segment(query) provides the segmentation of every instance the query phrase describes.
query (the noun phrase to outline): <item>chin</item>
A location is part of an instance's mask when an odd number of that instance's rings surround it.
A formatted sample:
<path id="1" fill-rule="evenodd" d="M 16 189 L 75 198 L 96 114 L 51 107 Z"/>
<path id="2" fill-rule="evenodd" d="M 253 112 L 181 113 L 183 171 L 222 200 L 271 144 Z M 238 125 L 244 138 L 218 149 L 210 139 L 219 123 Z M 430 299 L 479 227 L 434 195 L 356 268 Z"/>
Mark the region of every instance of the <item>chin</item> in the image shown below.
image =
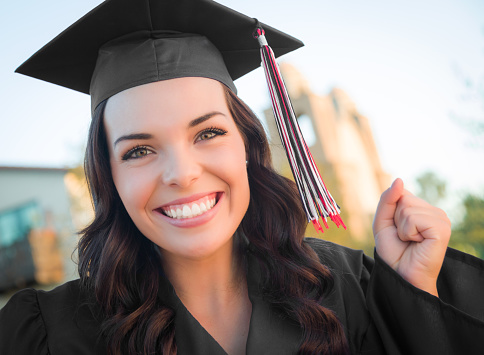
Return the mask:
<path id="1" fill-rule="evenodd" d="M 232 237 L 223 244 L 217 243 L 209 243 L 205 242 L 199 243 L 190 243 L 181 248 L 178 248 L 167 251 L 174 256 L 185 259 L 192 260 L 200 260 L 210 258 L 214 256 L 219 252 L 226 249 L 228 247 L 232 248 L 232 242 L 233 238 Z M 166 249 L 160 248 L 164 251 Z"/>
<path id="2" fill-rule="evenodd" d="M 227 249 L 232 247 L 233 233 L 223 235 L 218 235 L 212 230 L 208 234 L 203 233 L 188 235 L 176 235 L 174 240 L 162 240 L 159 238 L 148 238 L 160 247 L 162 254 L 168 253 L 172 257 L 184 259 L 198 260 L 212 257 L 219 252 L 226 251 Z M 226 235 L 230 235 L 229 239 Z"/>

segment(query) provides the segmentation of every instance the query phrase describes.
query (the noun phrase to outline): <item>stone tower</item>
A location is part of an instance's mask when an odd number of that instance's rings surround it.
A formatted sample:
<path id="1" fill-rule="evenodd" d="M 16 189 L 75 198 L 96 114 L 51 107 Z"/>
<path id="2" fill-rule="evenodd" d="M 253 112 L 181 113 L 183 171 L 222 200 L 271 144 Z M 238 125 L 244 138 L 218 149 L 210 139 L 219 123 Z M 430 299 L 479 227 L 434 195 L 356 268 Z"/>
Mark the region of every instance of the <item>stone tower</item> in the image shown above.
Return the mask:
<path id="1" fill-rule="evenodd" d="M 367 118 L 360 114 L 355 105 L 343 90 L 335 88 L 327 96 L 320 96 L 312 92 L 307 82 L 295 68 L 288 64 L 282 63 L 280 67 L 285 82 L 298 120 L 314 159 L 329 190 L 337 202 L 341 206 L 343 219 L 348 229 L 349 238 L 358 243 L 366 243 L 372 238 L 371 229 L 372 220 L 381 194 L 391 183 L 390 176 L 383 171 Z M 279 137 L 271 108 L 264 111 L 269 132 L 274 165 L 278 171 L 284 175 L 292 178 L 290 169 Z"/>

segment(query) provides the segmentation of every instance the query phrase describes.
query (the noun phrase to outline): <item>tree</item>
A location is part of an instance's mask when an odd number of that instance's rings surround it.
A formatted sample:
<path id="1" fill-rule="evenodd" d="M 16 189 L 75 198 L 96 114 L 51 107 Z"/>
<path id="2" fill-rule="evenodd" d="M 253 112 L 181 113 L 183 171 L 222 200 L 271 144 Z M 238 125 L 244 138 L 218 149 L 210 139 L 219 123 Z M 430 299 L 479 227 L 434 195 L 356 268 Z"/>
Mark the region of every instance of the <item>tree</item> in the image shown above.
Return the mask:
<path id="1" fill-rule="evenodd" d="M 465 210 L 465 214 L 461 222 L 456 225 L 452 230 L 452 235 L 450 243 L 450 246 L 470 253 L 481 258 L 484 258 L 484 198 L 476 195 L 468 194 L 463 201 L 463 206 Z"/>

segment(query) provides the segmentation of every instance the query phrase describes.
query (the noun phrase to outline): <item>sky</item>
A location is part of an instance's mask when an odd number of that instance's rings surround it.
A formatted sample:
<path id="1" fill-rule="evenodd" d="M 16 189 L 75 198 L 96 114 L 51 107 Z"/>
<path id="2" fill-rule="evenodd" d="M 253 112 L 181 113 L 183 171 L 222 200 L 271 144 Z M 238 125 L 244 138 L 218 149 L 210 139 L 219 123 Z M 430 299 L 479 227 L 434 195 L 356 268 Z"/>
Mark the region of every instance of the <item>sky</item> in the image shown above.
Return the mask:
<path id="1" fill-rule="evenodd" d="M 325 96 L 334 86 L 343 89 L 355 103 L 359 112 L 368 117 L 384 169 L 394 177 L 401 177 L 410 189 L 416 190 L 415 178 L 425 171 L 432 171 L 447 182 L 448 190 L 454 198 L 449 204 L 466 193 L 484 194 L 484 145 L 476 141 L 484 139 L 484 133 L 477 137 L 463 127 L 463 119 L 469 117 L 484 118 L 484 99 L 478 102 L 469 86 L 479 86 L 484 98 L 484 2 L 480 0 L 399 0 L 389 1 L 377 0 L 359 1 L 297 0 L 259 1 L 219 0 L 224 4 L 294 36 L 306 43 L 304 47 L 279 59 L 295 66 L 308 81 L 314 92 Z M 87 95 L 14 73 L 16 67 L 72 23 L 102 1 L 96 0 L 25 0 L 3 2 L 0 13 L 0 104 L 0 166 L 62 167 L 75 165 L 81 162 L 90 119 L 90 101 Z M 270 104 L 263 72 L 260 68 L 235 82 L 240 96 L 260 116 Z"/>

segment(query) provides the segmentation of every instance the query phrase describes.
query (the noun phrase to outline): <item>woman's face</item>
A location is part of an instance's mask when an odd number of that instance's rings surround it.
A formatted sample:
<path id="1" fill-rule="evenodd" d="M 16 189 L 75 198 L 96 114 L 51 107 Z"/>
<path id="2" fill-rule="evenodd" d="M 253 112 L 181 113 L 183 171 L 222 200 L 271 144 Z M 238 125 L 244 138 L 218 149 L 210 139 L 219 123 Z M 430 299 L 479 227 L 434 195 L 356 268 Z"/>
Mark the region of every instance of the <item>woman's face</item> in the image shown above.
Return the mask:
<path id="1" fill-rule="evenodd" d="M 162 252 L 174 256 L 195 259 L 206 258 L 223 249 L 231 247 L 232 236 L 240 223 L 248 207 L 250 196 L 247 174 L 245 145 L 227 106 L 222 85 L 217 81 L 205 78 L 180 78 L 138 86 L 119 93 L 109 99 L 105 110 L 104 123 L 107 136 L 113 180 L 124 206 L 137 227 L 148 238 L 162 248 Z"/>

